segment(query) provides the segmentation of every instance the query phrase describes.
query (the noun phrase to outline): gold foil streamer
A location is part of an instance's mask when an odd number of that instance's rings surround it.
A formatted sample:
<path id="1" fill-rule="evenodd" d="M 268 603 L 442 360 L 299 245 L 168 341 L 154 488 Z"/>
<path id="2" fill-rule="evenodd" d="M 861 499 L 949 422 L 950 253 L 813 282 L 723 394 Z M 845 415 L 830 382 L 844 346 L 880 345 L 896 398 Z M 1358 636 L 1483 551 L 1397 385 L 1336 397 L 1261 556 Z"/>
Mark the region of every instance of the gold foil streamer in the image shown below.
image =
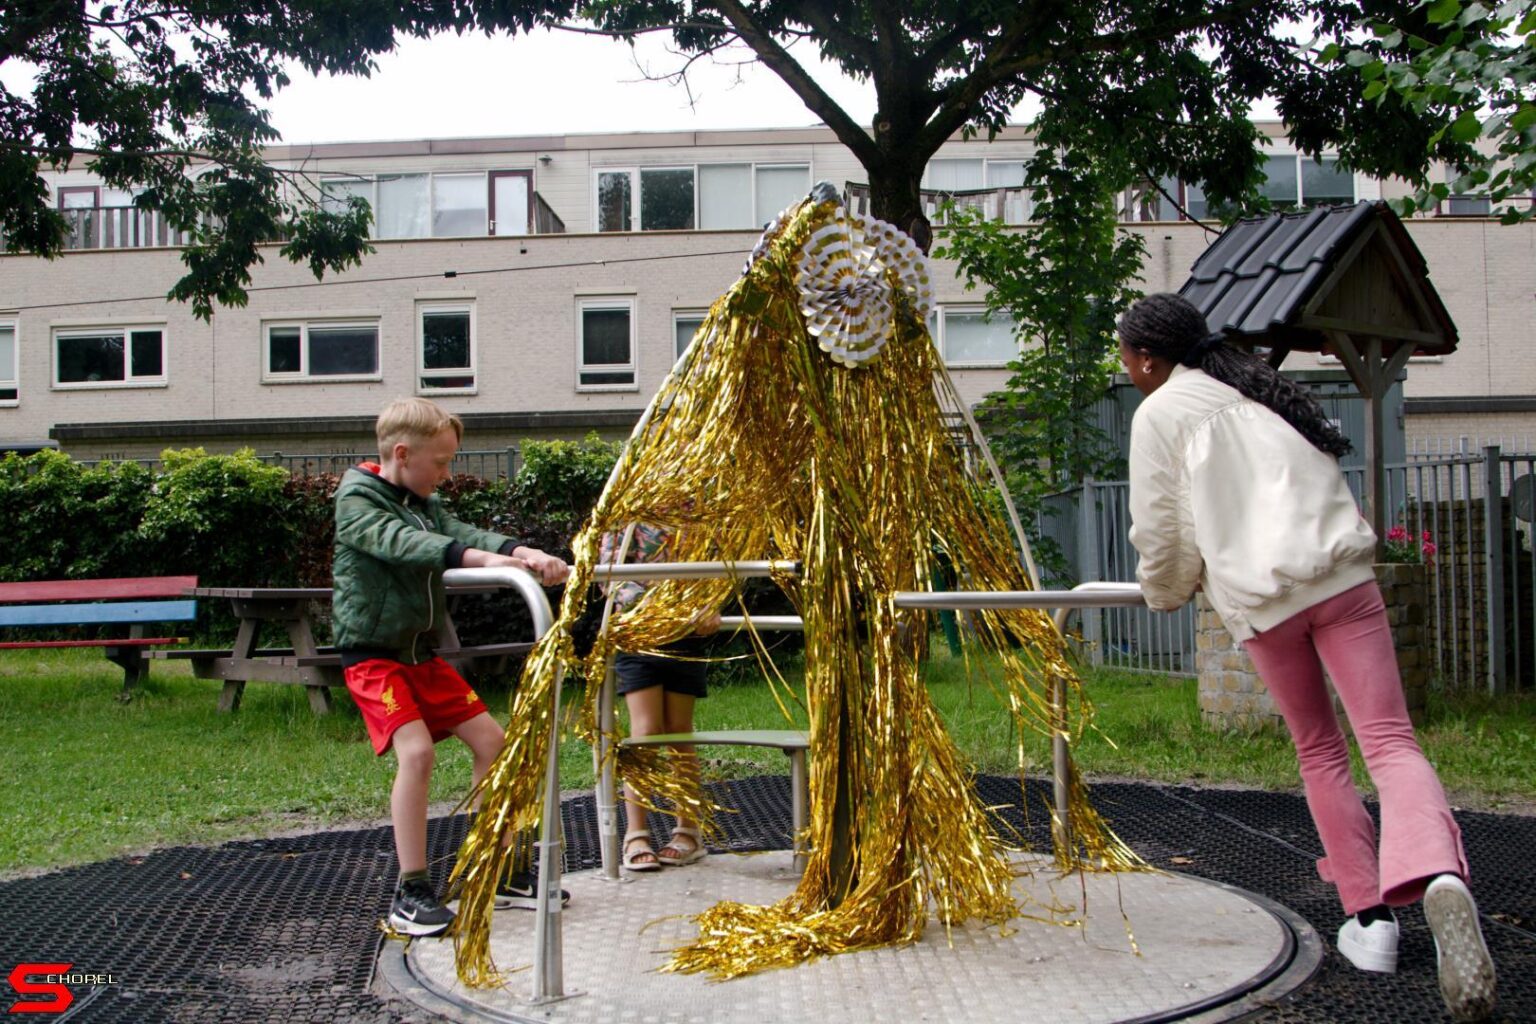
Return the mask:
<path id="1" fill-rule="evenodd" d="M 944 926 L 975 918 L 999 927 L 1020 913 L 1060 922 L 1067 910 L 1056 903 L 1022 908 L 1013 896 L 1009 844 L 992 830 L 960 757 L 920 679 L 931 612 L 894 607 L 893 593 L 928 589 L 940 555 L 970 590 L 1029 589 L 1006 525 L 961 456 L 942 410 L 959 404 L 927 333 L 913 267 L 893 259 L 881 297 L 894 311 L 880 326 L 878 352 L 851 370 L 835 364 L 807 331 L 800 271 L 805 240 L 846 217 L 835 202 L 806 202 L 773 225 L 740 279 L 711 309 L 688 352 L 659 391 L 574 546 L 575 562 L 559 619 L 529 657 L 513 702 L 506 747 L 482 783 L 483 808 L 461 850 L 455 873 L 461 904 L 454 936 L 459 974 L 471 986 L 498 980 L 488 947 L 493 889 L 507 856 L 500 843 L 501 829 L 537 827 L 548 743 L 551 689 L 566 668 L 585 676 L 585 693 L 567 726 L 589 741 L 597 740 L 596 703 L 607 659 L 614 650 L 653 651 L 689 633 L 698 610 L 726 606 L 738 587 L 731 579 L 654 582 L 633 606 L 614 616 L 583 663 L 575 657 L 569 630 L 583 610 L 601 534 L 641 521 L 679 529 L 674 561 L 798 559 L 803 573 L 779 581 L 805 621 L 805 696 L 811 740 L 809 862 L 796 891 L 768 908 L 725 902 L 698 916 L 699 938 L 675 951 L 668 970 L 732 977 L 824 955 L 916 941 L 932 909 Z M 1043 611 L 989 610 L 971 613 L 968 640 L 996 652 L 1003 666 L 996 686 L 1017 726 L 1021 777 L 1028 735 L 1079 737 L 1092 717 L 1060 635 Z M 1055 861 L 1061 871 L 1144 868 L 1094 811 L 1074 771 L 1069 787 L 1070 835 L 1055 819 Z M 646 791 L 679 800 L 709 822 L 712 808 L 666 776 L 664 757 L 625 752 L 619 773 Z M 1049 700 L 1051 678 L 1062 680 L 1069 701 L 1063 718 Z M 818 314 L 824 332 L 837 318 Z"/>

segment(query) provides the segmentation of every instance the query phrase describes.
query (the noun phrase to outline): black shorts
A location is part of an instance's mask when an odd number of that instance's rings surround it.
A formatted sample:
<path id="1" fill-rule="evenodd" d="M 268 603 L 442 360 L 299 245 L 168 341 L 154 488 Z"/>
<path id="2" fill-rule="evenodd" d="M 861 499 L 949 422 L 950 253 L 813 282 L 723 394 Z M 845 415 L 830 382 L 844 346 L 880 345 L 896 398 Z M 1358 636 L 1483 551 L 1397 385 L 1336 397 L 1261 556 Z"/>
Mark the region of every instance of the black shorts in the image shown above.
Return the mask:
<path id="1" fill-rule="evenodd" d="M 684 660 L 700 658 L 705 648 L 703 644 L 693 641 L 684 640 L 664 648 L 683 657 L 668 657 L 646 654 L 618 653 L 615 659 L 616 693 L 622 695 L 660 685 L 668 692 L 687 694 L 699 698 L 707 697 L 706 677 L 708 664 L 702 660 Z"/>

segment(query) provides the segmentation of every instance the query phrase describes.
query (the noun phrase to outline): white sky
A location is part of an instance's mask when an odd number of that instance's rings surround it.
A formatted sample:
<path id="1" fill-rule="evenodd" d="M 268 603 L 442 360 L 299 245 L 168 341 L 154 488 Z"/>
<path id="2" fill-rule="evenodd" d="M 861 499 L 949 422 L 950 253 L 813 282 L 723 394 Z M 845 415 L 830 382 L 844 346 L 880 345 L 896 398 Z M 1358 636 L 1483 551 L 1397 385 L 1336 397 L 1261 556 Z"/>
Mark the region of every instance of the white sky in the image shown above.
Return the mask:
<path id="1" fill-rule="evenodd" d="M 753 64 L 738 68 L 700 60 L 690 72 L 695 105 L 681 86 L 645 80 L 637 59 L 654 75 L 682 66 L 682 59 L 667 52 L 664 40 L 654 35 L 641 40 L 633 52 L 628 44 L 593 36 L 537 30 L 531 35 L 489 38 L 479 34 L 403 40 L 396 52 L 379 57 L 379 70 L 370 78 L 314 76 L 300 70 L 270 104 L 274 125 L 290 143 L 652 130 L 678 130 L 807 126 L 819 121 L 773 72 Z M 863 125 L 872 121 L 875 106 L 873 87 L 852 81 L 817 60 L 809 47 L 798 47 L 797 58 L 814 64 L 813 73 L 845 111 Z"/>

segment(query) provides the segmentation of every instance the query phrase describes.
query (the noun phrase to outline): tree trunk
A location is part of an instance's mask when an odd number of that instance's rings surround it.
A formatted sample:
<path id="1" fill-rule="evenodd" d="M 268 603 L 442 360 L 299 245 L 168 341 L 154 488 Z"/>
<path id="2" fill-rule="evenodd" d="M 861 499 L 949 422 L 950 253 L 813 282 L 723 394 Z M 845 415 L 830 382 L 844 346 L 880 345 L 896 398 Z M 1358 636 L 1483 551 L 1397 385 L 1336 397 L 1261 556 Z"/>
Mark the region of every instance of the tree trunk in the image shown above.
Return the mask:
<path id="1" fill-rule="evenodd" d="M 932 241 L 932 232 L 921 201 L 920 184 L 926 160 L 913 165 L 904 160 L 894 160 L 887 158 L 878 166 L 866 166 L 869 178 L 871 215 L 892 224 L 908 234 L 925 254 L 929 251 Z"/>

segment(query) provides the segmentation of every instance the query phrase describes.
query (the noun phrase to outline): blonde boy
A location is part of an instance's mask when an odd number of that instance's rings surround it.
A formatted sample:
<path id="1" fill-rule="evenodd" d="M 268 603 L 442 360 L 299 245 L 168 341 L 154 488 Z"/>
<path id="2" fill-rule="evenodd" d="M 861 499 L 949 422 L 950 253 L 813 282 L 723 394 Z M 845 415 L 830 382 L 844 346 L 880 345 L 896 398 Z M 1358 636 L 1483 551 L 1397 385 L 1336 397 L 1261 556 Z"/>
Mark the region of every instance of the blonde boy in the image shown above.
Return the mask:
<path id="1" fill-rule="evenodd" d="M 449 927 L 455 915 L 439 901 L 427 877 L 426 834 L 429 786 L 436 743 L 451 734 L 468 744 L 473 754 L 473 782 L 477 784 L 501 749 L 504 733 L 463 678 L 434 653 L 446 609 L 442 574 L 447 568 L 509 566 L 526 569 L 548 586 L 565 580 L 569 569 L 562 560 L 501 535 L 465 524 L 447 513 L 435 491 L 448 478 L 463 434 L 462 420 L 425 398 L 395 400 L 380 415 L 376 424 L 380 461 L 363 463 L 346 472 L 336 494 L 333 608 L 336 646 L 342 658 L 346 684 L 364 718 L 376 755 L 393 749 L 397 763 L 390 810 L 401 877 L 389 916 L 391 927 L 411 935 L 435 935 Z M 516 876 L 502 883 L 496 906 L 533 906 L 531 879 Z"/>

